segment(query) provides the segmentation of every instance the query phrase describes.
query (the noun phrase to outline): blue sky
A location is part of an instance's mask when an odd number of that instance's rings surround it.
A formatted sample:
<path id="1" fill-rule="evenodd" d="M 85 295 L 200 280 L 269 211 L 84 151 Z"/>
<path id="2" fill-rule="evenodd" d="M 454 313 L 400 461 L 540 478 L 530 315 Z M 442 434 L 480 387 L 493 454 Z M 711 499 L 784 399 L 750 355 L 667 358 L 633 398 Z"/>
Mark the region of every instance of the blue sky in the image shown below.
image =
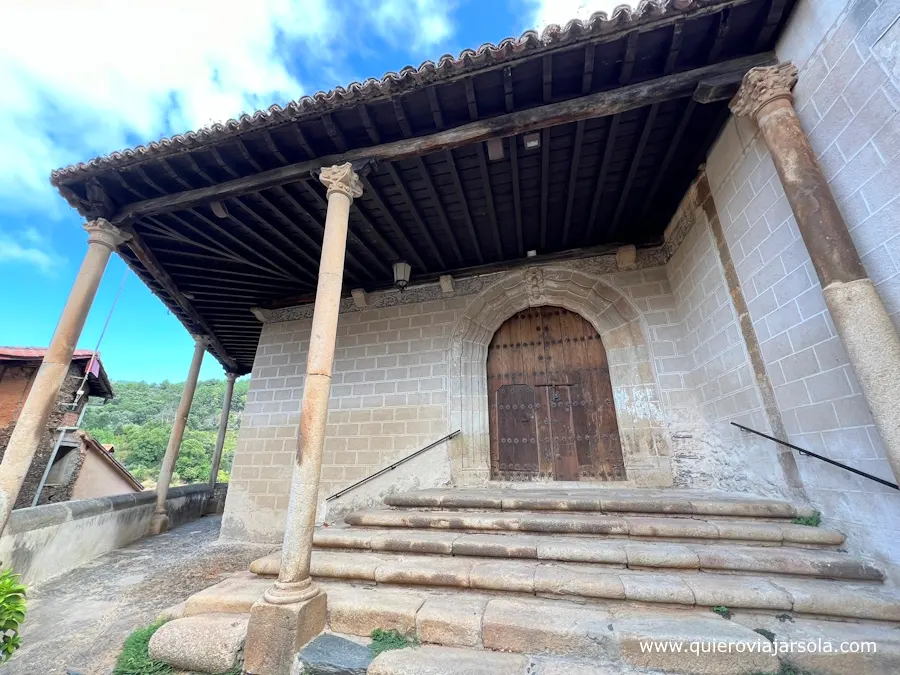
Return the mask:
<path id="1" fill-rule="evenodd" d="M 51 169 L 187 130 L 301 96 L 370 77 L 481 44 L 599 10 L 610 11 L 621 2 L 613 0 L 257 0 L 239 3 L 235 0 L 34 0 L 0 7 L 0 199 L 0 279 L 4 308 L 0 329 L 0 345 L 47 345 L 87 245 L 80 218 L 48 184 Z M 193 346 L 184 328 L 133 274 L 129 273 L 101 347 L 104 363 L 112 379 L 183 381 Z M 127 268 L 116 256 L 108 268 L 78 347 L 94 348 Z M 207 354 L 201 375 L 205 378 L 222 377 L 221 366 Z"/>

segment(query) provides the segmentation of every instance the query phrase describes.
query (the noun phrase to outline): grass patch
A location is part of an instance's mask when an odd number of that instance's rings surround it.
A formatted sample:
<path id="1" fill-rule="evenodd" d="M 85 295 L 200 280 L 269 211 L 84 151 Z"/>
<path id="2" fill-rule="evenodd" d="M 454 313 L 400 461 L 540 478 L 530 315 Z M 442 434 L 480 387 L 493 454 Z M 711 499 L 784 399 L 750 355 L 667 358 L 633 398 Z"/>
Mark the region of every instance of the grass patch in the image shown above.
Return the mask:
<path id="1" fill-rule="evenodd" d="M 166 621 L 156 621 L 148 626 L 134 630 L 124 642 L 123 650 L 116 664 L 113 675 L 170 675 L 175 672 L 170 665 L 151 659 L 148 652 L 148 644 L 154 634 Z"/>
<path id="2" fill-rule="evenodd" d="M 774 643 L 775 639 L 775 633 L 769 630 L 762 628 L 758 628 L 753 631 L 759 634 L 766 638 L 770 643 Z"/>
<path id="3" fill-rule="evenodd" d="M 804 525 L 814 527 L 819 527 L 821 523 L 821 514 L 817 509 L 812 515 L 808 516 L 795 518 L 791 521 L 793 524 Z"/>
<path id="4" fill-rule="evenodd" d="M 373 655 L 376 656 L 386 651 L 418 646 L 419 642 L 415 636 L 409 637 L 405 636 L 395 629 L 386 630 L 380 629 L 374 629 L 371 635 L 372 641 L 370 645 L 370 649 Z"/>
<path id="5" fill-rule="evenodd" d="M 152 660 L 149 655 L 148 650 L 149 641 L 153 635 L 167 620 L 159 620 L 145 627 L 134 630 L 125 641 L 122 652 L 113 671 L 113 675 L 172 675 L 175 671 L 169 664 Z M 242 675 L 242 664 L 237 664 L 228 671 L 219 675 Z"/>
<path id="6" fill-rule="evenodd" d="M 730 619 L 732 616 L 732 614 L 728 607 L 722 606 L 714 606 L 710 610 L 725 619 Z"/>

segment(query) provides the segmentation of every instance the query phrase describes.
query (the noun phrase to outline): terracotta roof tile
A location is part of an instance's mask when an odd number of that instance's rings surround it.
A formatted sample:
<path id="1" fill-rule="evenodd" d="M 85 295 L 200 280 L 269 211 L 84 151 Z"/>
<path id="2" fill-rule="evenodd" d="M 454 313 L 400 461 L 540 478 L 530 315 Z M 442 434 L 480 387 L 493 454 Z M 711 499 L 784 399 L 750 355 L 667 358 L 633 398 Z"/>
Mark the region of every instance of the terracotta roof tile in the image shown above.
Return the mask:
<path id="1" fill-rule="evenodd" d="M 329 91 L 303 97 L 282 107 L 276 104 L 267 109 L 203 127 L 199 129 L 103 156 L 53 171 L 50 180 L 54 186 L 91 176 L 106 170 L 135 164 L 145 160 L 203 147 L 252 130 L 259 130 L 283 123 L 321 114 L 349 104 L 357 103 L 455 77 L 470 71 L 517 58 L 525 54 L 621 31 L 671 13 L 680 13 L 722 3 L 718 0 L 643 0 L 638 6 L 620 5 L 609 16 L 604 12 L 596 12 L 587 20 L 572 20 L 564 26 L 549 25 L 539 34 L 531 29 L 517 38 L 506 38 L 498 44 L 486 43 L 476 49 L 465 49 L 458 56 L 444 55 L 436 63 L 428 59 L 417 67 L 406 66 L 397 73 L 388 72 L 379 79 L 371 78 Z"/>

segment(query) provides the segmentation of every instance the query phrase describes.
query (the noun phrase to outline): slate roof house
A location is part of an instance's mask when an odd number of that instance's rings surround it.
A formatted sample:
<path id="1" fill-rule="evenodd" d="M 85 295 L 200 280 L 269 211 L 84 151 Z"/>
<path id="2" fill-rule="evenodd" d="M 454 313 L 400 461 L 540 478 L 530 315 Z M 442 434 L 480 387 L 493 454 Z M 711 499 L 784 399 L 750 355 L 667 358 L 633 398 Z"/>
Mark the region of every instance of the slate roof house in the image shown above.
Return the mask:
<path id="1" fill-rule="evenodd" d="M 247 673 L 287 674 L 297 650 L 322 629 L 364 635 L 388 622 L 429 642 L 458 648 L 552 653 L 680 672 L 777 671 L 779 658 L 768 653 L 706 661 L 640 652 L 638 640 L 719 638 L 747 645 L 783 611 L 797 615 L 797 624 L 771 623 L 777 630 L 805 634 L 813 615 L 860 622 L 860 635 L 881 635 L 878 622 L 898 622 L 900 428 L 895 414 L 900 388 L 898 213 L 900 188 L 898 6 L 889 0 L 675 0 L 647 3 L 489 45 L 56 171 L 51 182 L 88 223 L 89 251 L 53 345 L 72 345 L 110 253 L 115 250 L 197 339 L 186 391 L 161 473 L 152 532 L 166 530 L 165 497 L 201 360 L 207 350 L 233 375 L 252 374 L 221 529 L 222 540 L 282 544 L 281 552 L 255 562 L 249 575 L 202 596 L 249 598 L 244 667 Z M 380 656 L 374 673 L 416 672 L 471 656 L 425 649 Z M 29 428 L 23 428 L 0 467 L 0 490 L 14 498 L 21 466 L 30 460 Z M 527 658 L 483 651 L 485 672 L 524 672 Z M 709 607 L 753 610 L 746 621 L 720 622 Z M 173 642 L 188 635 L 196 616 L 164 627 Z M 53 390 L 51 372 L 45 389 L 27 401 L 37 417 Z M 821 528 L 790 522 L 816 511 L 825 517 Z M 873 672 L 896 672 L 896 662 L 873 661 Z M 60 346 L 52 363 L 65 369 L 68 353 Z M 847 630 L 849 623 L 821 624 L 814 630 Z"/>

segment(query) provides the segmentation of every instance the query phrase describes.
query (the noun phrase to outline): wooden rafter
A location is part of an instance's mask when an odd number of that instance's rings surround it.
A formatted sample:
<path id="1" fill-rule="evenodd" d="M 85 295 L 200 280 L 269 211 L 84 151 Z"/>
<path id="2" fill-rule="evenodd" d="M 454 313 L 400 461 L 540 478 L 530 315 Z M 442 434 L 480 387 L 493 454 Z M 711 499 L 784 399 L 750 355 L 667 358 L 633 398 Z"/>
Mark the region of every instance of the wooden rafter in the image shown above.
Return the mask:
<path id="1" fill-rule="evenodd" d="M 726 43 L 729 32 L 732 24 L 731 19 L 731 8 L 724 8 L 719 17 L 719 21 L 716 28 L 716 33 L 707 59 L 709 63 L 714 62 L 719 56 Z"/>
<path id="2" fill-rule="evenodd" d="M 639 217 L 640 220 L 647 214 L 664 179 L 666 172 L 671 161 L 674 157 L 680 144 L 681 139 L 690 121 L 692 115 L 697 104 L 694 99 L 689 99 L 674 134 L 668 144 L 668 148 L 664 157 L 659 166 L 652 184 L 644 202 L 644 206 Z"/>
<path id="3" fill-rule="evenodd" d="M 363 230 L 377 246 L 388 252 L 392 262 L 399 260 L 400 256 L 395 249 L 381 234 L 373 224 L 361 205 L 359 200 L 354 200 L 351 215 L 356 214 L 363 223 Z M 317 204 L 321 209 L 327 213 L 327 201 L 306 181 L 301 181 L 297 183 Z M 353 244 L 358 242 L 359 246 L 368 250 L 368 246 L 351 231 L 347 235 Z M 380 263 L 385 271 L 390 271 L 387 267 Z"/>
<path id="4" fill-rule="evenodd" d="M 677 21 L 673 24 L 672 37 L 669 50 L 663 70 L 663 74 L 669 74 L 675 69 L 681 50 L 683 39 L 683 21 Z"/>
<path id="5" fill-rule="evenodd" d="M 463 258 L 456 238 L 424 160 L 418 155 L 414 160 L 420 176 L 425 185 L 440 220 L 445 233 L 450 241 L 455 256 L 459 264 L 463 264 Z M 403 134 L 407 138 L 412 137 L 413 131 L 408 121 L 400 98 L 396 96 L 393 100 L 393 106 L 396 118 Z M 371 129 L 367 126 L 367 131 L 375 144 L 380 143 L 380 137 L 372 124 Z M 410 204 L 415 205 L 411 199 Z"/>
<path id="6" fill-rule="evenodd" d="M 411 196 L 405 182 L 396 169 L 389 161 L 384 166 L 394 184 L 397 188 L 400 197 L 408 208 L 420 231 L 424 237 L 428 247 L 441 268 L 447 267 L 439 248 L 433 238 L 421 215 L 415 202 Z"/>
<path id="7" fill-rule="evenodd" d="M 569 237 L 577 178 L 581 155 L 584 132 L 586 121 L 581 120 L 576 123 L 575 138 L 567 192 L 567 196 L 562 237 L 563 247 L 567 244 Z M 588 45 L 585 49 L 581 94 L 588 94 L 592 85 L 594 65 L 594 45 Z"/>
<path id="8" fill-rule="evenodd" d="M 474 224 L 453 154 L 451 149 L 444 149 L 443 154 L 444 161 L 449 167 L 455 191 L 461 202 L 464 219 L 477 257 L 480 263 L 485 262 L 475 230 Z M 444 120 L 442 110 L 434 87 L 432 85 L 427 91 L 431 110 L 436 129 L 441 132 L 444 128 Z"/>
<path id="9" fill-rule="evenodd" d="M 290 238 L 285 235 L 277 228 L 271 225 L 266 218 L 260 215 L 250 206 L 242 201 L 238 198 L 234 198 L 230 202 L 236 205 L 240 208 L 249 216 L 265 231 L 268 236 L 278 240 L 283 245 L 296 252 L 299 257 L 307 262 L 313 269 L 317 270 L 319 261 L 297 246 Z"/>
<path id="10" fill-rule="evenodd" d="M 404 231 L 399 224 L 390 208 L 384 203 L 378 191 L 365 175 L 361 177 L 366 196 L 371 197 L 394 233 L 395 237 L 401 242 L 414 263 L 422 270 L 427 269 L 424 262 L 418 254 Z"/>
<path id="11" fill-rule="evenodd" d="M 593 193 L 592 204 L 587 229 L 587 237 L 589 240 L 594 231 L 601 201 L 603 187 L 605 182 L 614 148 L 621 116 L 617 114 L 612 117 L 608 127 L 606 141 L 596 184 Z"/>
<path id="12" fill-rule="evenodd" d="M 499 258 L 503 259 L 503 252 L 501 236 L 497 219 L 490 179 L 483 143 L 477 142 L 475 147 L 479 165 L 480 174 L 488 215 L 490 221 L 495 245 Z M 465 89 L 469 115 L 473 122 L 479 120 L 479 113 L 472 79 L 466 79 Z"/>
<path id="13" fill-rule="evenodd" d="M 192 209 L 191 213 L 224 238 L 231 241 L 275 269 L 284 274 L 287 279 L 297 279 L 296 275 L 290 272 L 278 264 L 270 258 L 262 254 L 259 249 L 250 246 L 242 240 L 227 230 L 214 220 L 208 218 L 198 211 Z M 231 221 L 238 220 L 232 217 Z M 243 227 L 245 232 L 247 227 Z M 294 263 L 292 266 L 296 267 Z M 252 265 L 258 267 L 258 265 Z"/>
<path id="14" fill-rule="evenodd" d="M 473 122 L 432 134 L 353 150 L 260 172 L 254 175 L 223 182 L 218 185 L 171 194 L 127 205 L 112 215 L 114 222 L 147 213 L 178 209 L 205 203 L 212 200 L 241 195 L 305 178 L 320 168 L 338 163 L 371 160 L 397 161 L 423 154 L 456 148 L 492 138 L 521 134 L 586 119 L 608 116 L 648 105 L 691 96 L 699 82 L 725 74 L 745 72 L 751 68 L 776 62 L 775 54 L 765 53 L 731 60 L 573 99 L 561 101 Z"/>
<path id="15" fill-rule="evenodd" d="M 189 319 L 194 330 L 199 330 L 209 337 L 211 346 L 225 365 L 232 370 L 240 372 L 240 368 L 224 347 L 206 321 L 195 309 L 179 290 L 173 279 L 162 267 L 152 251 L 148 248 L 139 234 L 132 229 L 129 233 L 133 236 L 125 245 L 140 262 L 144 269 L 166 292 L 171 299 Z"/>
<path id="16" fill-rule="evenodd" d="M 771 0 L 770 4 L 756 42 L 754 49 L 757 50 L 764 49 L 770 42 L 773 36 L 784 16 L 785 9 L 789 0 Z"/>
<path id="17" fill-rule="evenodd" d="M 547 232 L 547 224 L 549 205 L 549 183 L 550 137 L 551 133 L 549 128 L 544 128 L 541 133 L 541 175 L 540 214 L 540 246 L 542 250 L 546 248 Z M 542 60 L 542 92 L 544 105 L 550 104 L 552 97 L 552 54 L 546 54 Z"/>
<path id="18" fill-rule="evenodd" d="M 655 104 L 650 107 L 640 138 L 632 156 L 632 159 L 626 179 L 620 195 L 610 228 L 614 237 L 618 233 L 620 220 L 629 199 L 633 182 L 643 156 L 644 151 L 655 121 L 660 104 Z"/>
<path id="19" fill-rule="evenodd" d="M 299 278 L 295 275 L 300 274 L 314 284 L 317 278 L 317 274 L 306 267 L 298 264 L 296 259 L 289 255 L 280 247 L 274 244 L 271 238 L 262 236 L 256 229 L 249 226 L 240 219 L 230 214 L 228 220 L 236 225 L 248 236 L 252 238 L 262 246 L 276 254 L 281 258 L 289 262 L 292 268 L 296 271 L 294 277 Z M 239 207 L 259 223 L 259 217 L 242 204 L 237 198 L 230 201 Z M 267 223 L 262 226 L 265 231 L 274 230 Z M 312 267 L 317 270 L 317 265 Z M 306 256 L 308 260 L 312 259 Z"/>

